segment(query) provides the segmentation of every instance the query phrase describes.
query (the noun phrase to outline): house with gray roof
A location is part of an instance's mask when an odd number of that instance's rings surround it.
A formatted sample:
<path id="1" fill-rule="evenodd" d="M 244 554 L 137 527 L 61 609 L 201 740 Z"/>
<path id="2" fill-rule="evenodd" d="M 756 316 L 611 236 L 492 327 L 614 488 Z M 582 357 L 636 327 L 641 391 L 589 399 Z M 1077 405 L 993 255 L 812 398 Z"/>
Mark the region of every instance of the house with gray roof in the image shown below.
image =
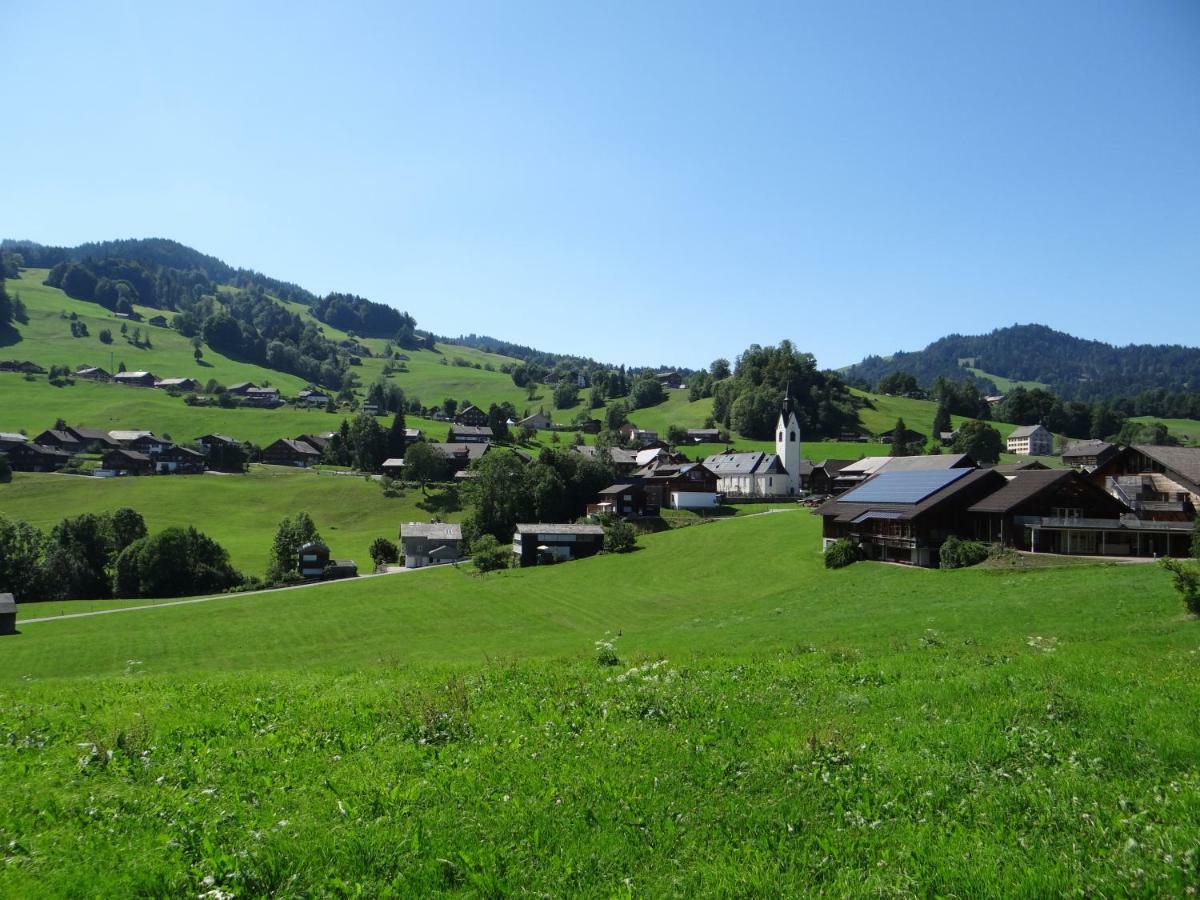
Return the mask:
<path id="1" fill-rule="evenodd" d="M 406 523 L 401 525 L 400 534 L 405 567 L 414 568 L 451 563 L 461 559 L 462 534 L 460 525 L 443 523 Z"/>
<path id="2" fill-rule="evenodd" d="M 1028 426 L 1019 426 L 1011 432 L 1006 441 L 1007 452 L 1021 455 L 1046 456 L 1053 454 L 1053 434 L 1043 424 Z"/>

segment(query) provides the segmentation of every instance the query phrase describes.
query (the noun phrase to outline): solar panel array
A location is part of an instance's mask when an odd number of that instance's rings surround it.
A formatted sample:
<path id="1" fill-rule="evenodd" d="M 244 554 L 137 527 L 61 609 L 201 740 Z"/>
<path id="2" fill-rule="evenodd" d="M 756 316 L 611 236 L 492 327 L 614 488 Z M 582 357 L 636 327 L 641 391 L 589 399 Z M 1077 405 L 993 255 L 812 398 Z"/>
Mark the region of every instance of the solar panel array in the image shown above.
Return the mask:
<path id="1" fill-rule="evenodd" d="M 889 472 L 885 471 L 840 497 L 840 501 L 855 503 L 894 503 L 913 504 L 918 503 L 967 474 L 972 469 L 950 469 Z"/>

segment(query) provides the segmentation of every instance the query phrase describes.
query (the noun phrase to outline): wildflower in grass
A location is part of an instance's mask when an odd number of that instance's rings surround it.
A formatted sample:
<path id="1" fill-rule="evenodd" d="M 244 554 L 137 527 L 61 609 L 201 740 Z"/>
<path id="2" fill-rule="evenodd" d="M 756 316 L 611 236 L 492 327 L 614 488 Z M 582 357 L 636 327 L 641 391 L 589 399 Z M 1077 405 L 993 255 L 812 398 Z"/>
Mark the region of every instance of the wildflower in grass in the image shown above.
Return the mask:
<path id="1" fill-rule="evenodd" d="M 619 665 L 620 661 L 615 648 L 615 640 L 603 639 L 595 642 L 595 647 L 597 655 L 597 664 L 604 666 L 614 666 Z"/>

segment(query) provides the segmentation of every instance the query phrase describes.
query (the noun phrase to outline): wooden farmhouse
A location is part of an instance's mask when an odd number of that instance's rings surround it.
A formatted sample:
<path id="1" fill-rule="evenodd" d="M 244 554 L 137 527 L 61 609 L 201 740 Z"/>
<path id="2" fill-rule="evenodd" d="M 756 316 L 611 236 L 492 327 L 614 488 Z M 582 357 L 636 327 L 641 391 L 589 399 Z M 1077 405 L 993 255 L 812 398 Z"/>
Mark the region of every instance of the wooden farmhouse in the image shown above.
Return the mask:
<path id="1" fill-rule="evenodd" d="M 306 468 L 318 462 L 321 453 L 308 444 L 302 441 L 280 438 L 262 450 L 262 461 L 267 464 L 292 466 Z"/>
<path id="2" fill-rule="evenodd" d="M 147 454 L 127 449 L 117 449 L 108 451 L 103 454 L 101 465 L 103 470 L 118 476 L 143 475 L 153 474 L 155 470 L 155 462 Z"/>
<path id="3" fill-rule="evenodd" d="M 51 472 L 60 470 L 70 462 L 72 454 L 68 451 L 29 442 L 9 446 L 4 452 L 13 471 L 26 472 Z"/>
<path id="4" fill-rule="evenodd" d="M 144 387 L 154 387 L 159 379 L 152 372 L 144 371 L 138 371 L 132 372 L 129 371 L 125 372 L 119 372 L 112 377 L 113 382 L 119 384 Z"/>
<path id="5" fill-rule="evenodd" d="M 487 412 L 473 405 L 468 405 L 457 413 L 454 419 L 454 424 L 464 426 L 483 427 L 488 425 L 489 421 Z"/>

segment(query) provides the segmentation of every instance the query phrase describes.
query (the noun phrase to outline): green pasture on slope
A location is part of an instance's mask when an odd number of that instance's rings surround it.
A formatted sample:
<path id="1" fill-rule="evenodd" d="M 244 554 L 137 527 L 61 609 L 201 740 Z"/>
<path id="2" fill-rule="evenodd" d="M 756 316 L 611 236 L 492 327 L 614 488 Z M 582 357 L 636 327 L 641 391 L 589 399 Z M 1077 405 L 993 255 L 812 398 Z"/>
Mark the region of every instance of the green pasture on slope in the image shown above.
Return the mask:
<path id="1" fill-rule="evenodd" d="M 636 553 L 479 577 L 448 569 L 174 608 L 25 625 L 0 648 L 0 830 L 0 894 L 141 896 L 364 896 L 562 894 L 603 897 L 736 895 L 1183 896 L 1200 886 L 1194 855 L 1200 836 L 1200 689 L 1194 672 L 1200 633 L 1157 567 L 1100 565 L 1025 571 L 926 571 L 864 563 L 833 573 L 820 567 L 815 517 L 788 511 L 651 536 Z M 599 665 L 595 641 L 612 640 L 617 665 Z"/>
<path id="2" fill-rule="evenodd" d="M 264 575 L 278 522 L 301 511 L 309 513 L 336 557 L 354 559 L 363 573 L 374 568 L 367 549 L 377 536 L 397 542 L 401 522 L 428 521 L 435 514 L 450 522 L 462 517 L 459 510 L 437 502 L 445 495 L 435 488 L 428 497 L 419 490 L 407 490 L 401 498 L 385 498 L 378 482 L 359 476 L 341 476 L 285 467 L 253 465 L 247 475 L 148 476 L 107 479 L 44 473 L 15 473 L 12 483 L 0 485 L 0 513 L 48 530 L 65 517 L 131 506 L 143 515 L 150 533 L 172 526 L 194 526 L 228 549 L 233 565 L 247 575 Z M 68 609 L 72 604 L 54 604 Z"/>

